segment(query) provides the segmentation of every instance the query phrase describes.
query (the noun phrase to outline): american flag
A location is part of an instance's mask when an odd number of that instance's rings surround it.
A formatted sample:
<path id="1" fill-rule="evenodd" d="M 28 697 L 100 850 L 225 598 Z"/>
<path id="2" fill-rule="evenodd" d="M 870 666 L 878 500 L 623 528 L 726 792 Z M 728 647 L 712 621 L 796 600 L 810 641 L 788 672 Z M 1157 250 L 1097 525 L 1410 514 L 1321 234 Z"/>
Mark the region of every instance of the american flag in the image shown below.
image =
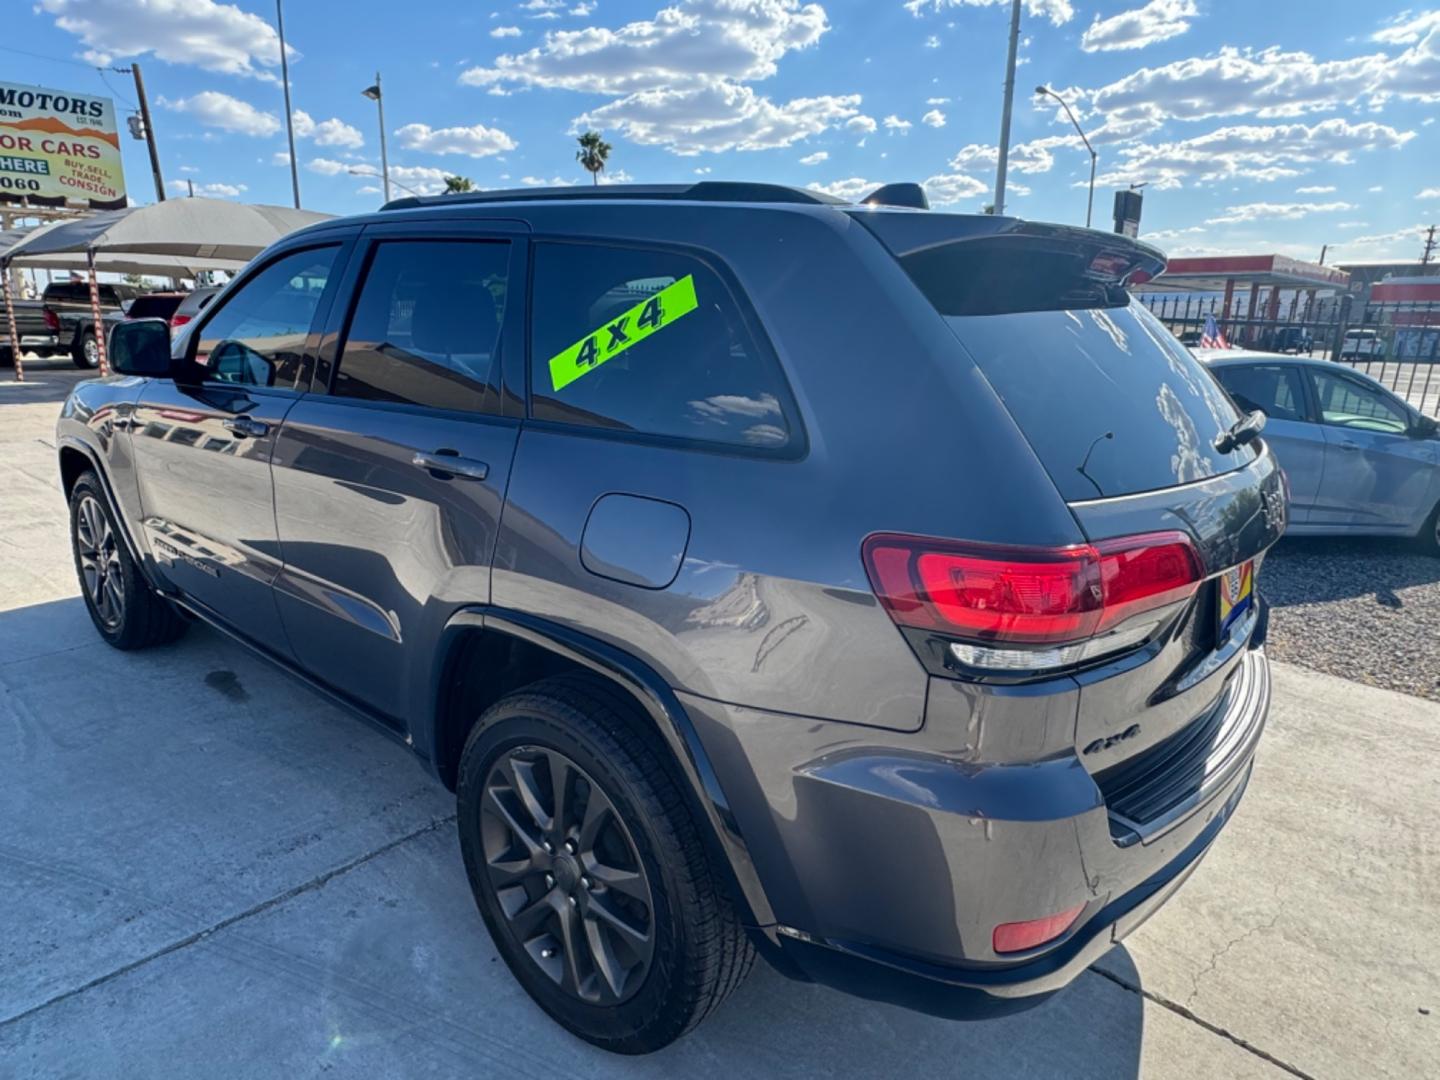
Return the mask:
<path id="1" fill-rule="evenodd" d="M 1200 347 L 1207 348 L 1227 349 L 1231 348 L 1213 314 L 1208 314 L 1206 318 L 1200 342 Z"/>

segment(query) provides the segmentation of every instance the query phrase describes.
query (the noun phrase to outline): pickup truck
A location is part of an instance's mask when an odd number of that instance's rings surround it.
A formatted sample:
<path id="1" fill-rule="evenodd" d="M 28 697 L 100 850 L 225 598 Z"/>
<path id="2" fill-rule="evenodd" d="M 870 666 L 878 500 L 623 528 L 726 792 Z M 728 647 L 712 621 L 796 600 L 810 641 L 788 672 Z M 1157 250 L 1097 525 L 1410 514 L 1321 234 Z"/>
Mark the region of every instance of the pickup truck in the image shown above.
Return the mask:
<path id="1" fill-rule="evenodd" d="M 96 368 L 99 360 L 94 330 L 94 320 L 88 283 L 83 281 L 52 283 L 45 288 L 41 302 L 53 332 L 57 337 L 56 352 L 68 351 L 77 368 Z M 98 287 L 101 316 L 108 324 L 121 318 L 131 303 L 143 293 L 141 289 L 122 283 L 100 283 Z"/>
<path id="2" fill-rule="evenodd" d="M 42 300 L 14 300 L 13 305 L 17 332 L 22 351 L 33 352 L 43 356 L 50 355 L 59 349 L 59 337 L 46 320 Z M 0 311 L 0 366 L 11 366 L 14 362 L 14 349 L 10 337 L 9 321 Z"/>

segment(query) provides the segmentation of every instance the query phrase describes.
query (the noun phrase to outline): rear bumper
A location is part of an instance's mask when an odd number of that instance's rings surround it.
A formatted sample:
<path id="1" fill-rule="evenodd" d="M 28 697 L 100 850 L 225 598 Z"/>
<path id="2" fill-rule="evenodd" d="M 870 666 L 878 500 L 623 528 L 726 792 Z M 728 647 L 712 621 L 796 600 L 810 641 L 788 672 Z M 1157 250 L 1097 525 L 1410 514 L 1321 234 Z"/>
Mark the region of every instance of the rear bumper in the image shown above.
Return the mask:
<path id="1" fill-rule="evenodd" d="M 1064 987 L 1158 910 L 1185 882 L 1206 853 L 1242 798 L 1251 770 L 1248 762 L 1204 828 L 1169 863 L 1121 896 L 1109 901 L 1058 947 L 1030 961 L 1006 967 L 966 968 L 936 964 L 854 943 L 781 934 L 780 947 L 785 959 L 811 980 L 863 998 L 895 1004 L 929 1014 L 954 1019 L 981 1019 L 1023 1010 L 1039 1004 Z"/>
<path id="2" fill-rule="evenodd" d="M 1254 646 L 1213 676 L 1228 687 L 1220 695 L 1221 721 L 1211 724 L 1216 766 L 1189 790 L 1162 789 L 1164 816 L 1139 831 L 1113 813 L 1102 787 L 1073 753 L 1014 765 L 966 759 L 957 721 L 935 722 L 913 735 L 783 716 L 680 695 L 711 760 L 779 925 L 769 928 L 782 968 L 855 994 L 945 1016 L 983 1016 L 1027 1007 L 1058 990 L 1148 917 L 1182 884 L 1228 821 L 1243 794 L 1269 706 L 1269 671 L 1263 648 Z M 1038 918 L 1079 905 L 1083 911 L 1065 937 L 1021 955 L 997 955 L 990 942 L 999 923 Z M 998 731 L 1014 731 L 1048 702 L 1057 723 L 1074 712 L 1052 693 L 1042 700 L 986 696 L 981 721 Z"/>

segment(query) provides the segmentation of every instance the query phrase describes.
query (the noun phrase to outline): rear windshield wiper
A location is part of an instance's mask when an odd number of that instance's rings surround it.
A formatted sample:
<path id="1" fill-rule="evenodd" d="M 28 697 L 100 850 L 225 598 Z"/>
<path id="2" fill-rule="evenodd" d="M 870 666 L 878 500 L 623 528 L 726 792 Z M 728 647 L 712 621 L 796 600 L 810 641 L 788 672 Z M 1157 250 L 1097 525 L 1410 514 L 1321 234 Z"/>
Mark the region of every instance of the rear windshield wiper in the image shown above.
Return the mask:
<path id="1" fill-rule="evenodd" d="M 1240 446 L 1245 445 L 1260 435 L 1266 423 L 1266 414 L 1260 410 L 1254 410 L 1243 417 L 1225 431 L 1217 435 L 1213 444 L 1218 453 L 1228 453 Z"/>

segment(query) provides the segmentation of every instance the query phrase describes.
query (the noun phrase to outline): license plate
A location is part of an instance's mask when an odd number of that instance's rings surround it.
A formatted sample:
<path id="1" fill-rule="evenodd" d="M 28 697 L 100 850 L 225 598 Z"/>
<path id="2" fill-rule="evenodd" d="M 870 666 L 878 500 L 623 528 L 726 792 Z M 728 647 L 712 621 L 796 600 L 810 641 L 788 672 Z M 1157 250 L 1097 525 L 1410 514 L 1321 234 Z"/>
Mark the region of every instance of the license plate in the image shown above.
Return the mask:
<path id="1" fill-rule="evenodd" d="M 1224 572 L 1218 581 L 1219 640 L 1224 640 L 1232 626 L 1250 610 L 1254 602 L 1254 560 L 1249 560 Z"/>

